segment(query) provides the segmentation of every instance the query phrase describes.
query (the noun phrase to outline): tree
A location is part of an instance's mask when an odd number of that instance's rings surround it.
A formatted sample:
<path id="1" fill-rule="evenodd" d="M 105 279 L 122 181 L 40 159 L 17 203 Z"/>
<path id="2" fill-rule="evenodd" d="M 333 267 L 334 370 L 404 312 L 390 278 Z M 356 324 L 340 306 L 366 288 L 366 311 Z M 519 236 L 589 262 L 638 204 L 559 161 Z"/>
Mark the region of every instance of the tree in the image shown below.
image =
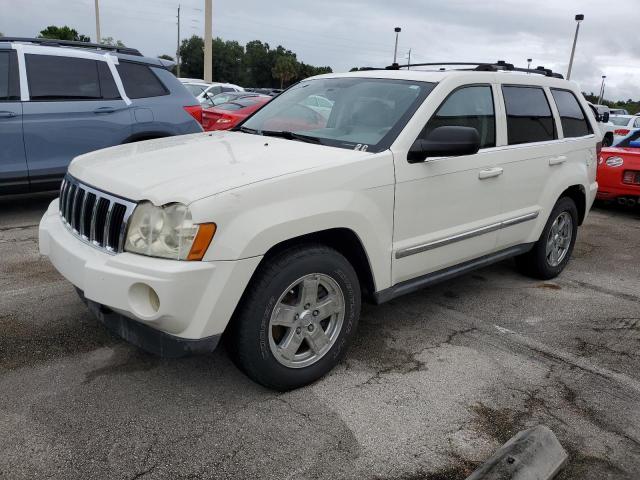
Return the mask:
<path id="1" fill-rule="evenodd" d="M 181 76 L 185 77 L 202 78 L 204 70 L 203 66 L 204 62 L 204 41 L 200 36 L 193 35 L 192 37 L 183 40 L 179 49 L 180 55 L 180 72 Z"/>
<path id="2" fill-rule="evenodd" d="M 298 73 L 298 64 L 294 56 L 290 55 L 281 55 L 276 58 L 274 67 L 272 69 L 272 73 L 273 77 L 280 80 L 280 88 L 284 88 L 284 84 L 295 78 Z"/>
<path id="3" fill-rule="evenodd" d="M 67 26 L 60 27 L 52 25 L 44 29 L 39 33 L 38 38 L 45 38 L 54 39 L 75 41 L 86 42 L 90 42 L 90 38 L 82 34 L 78 34 L 77 30 L 71 28 Z"/>
<path id="4" fill-rule="evenodd" d="M 212 45 L 213 65 L 212 69 L 213 77 L 218 81 L 232 83 L 242 83 L 243 79 L 243 61 L 245 52 L 244 47 L 236 41 L 225 41 L 218 37 L 212 40 Z"/>
<path id="5" fill-rule="evenodd" d="M 114 38 L 110 36 L 108 37 L 103 37 L 101 42 L 100 43 L 105 45 L 112 46 L 121 47 L 125 47 L 125 44 L 120 40 L 114 40 Z"/>
<path id="6" fill-rule="evenodd" d="M 175 58 L 171 56 L 166 54 L 163 54 L 158 56 L 159 59 L 162 59 L 170 61 L 176 61 L 173 59 Z"/>
<path id="7" fill-rule="evenodd" d="M 0 37 L 4 37 L 5 36 L 1 31 L 0 33 Z"/>
<path id="8" fill-rule="evenodd" d="M 254 40 L 247 43 L 245 47 L 245 52 L 243 60 L 243 82 L 245 86 L 260 87 L 268 87 L 272 86 L 273 79 L 271 72 L 273 65 L 269 54 L 270 48 L 268 43 L 264 43 L 258 40 Z"/>

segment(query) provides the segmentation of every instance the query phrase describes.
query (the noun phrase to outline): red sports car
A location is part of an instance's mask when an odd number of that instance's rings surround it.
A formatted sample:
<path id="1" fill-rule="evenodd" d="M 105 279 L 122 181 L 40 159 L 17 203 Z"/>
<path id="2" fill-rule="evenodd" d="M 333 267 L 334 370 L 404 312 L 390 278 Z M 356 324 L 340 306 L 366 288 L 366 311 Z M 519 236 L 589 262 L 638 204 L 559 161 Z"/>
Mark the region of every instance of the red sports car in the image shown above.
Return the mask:
<path id="1" fill-rule="evenodd" d="M 235 99 L 217 106 L 208 108 L 204 107 L 202 111 L 202 125 L 205 131 L 220 130 L 227 130 L 235 127 L 238 123 L 257 110 L 273 98 L 269 96 L 248 96 L 241 98 Z"/>
<path id="2" fill-rule="evenodd" d="M 631 205 L 637 204 L 640 199 L 640 131 L 635 131 L 620 142 L 614 147 L 603 148 L 598 161 L 597 180 L 599 185 L 597 198 L 604 200 L 616 200 L 620 203 Z"/>

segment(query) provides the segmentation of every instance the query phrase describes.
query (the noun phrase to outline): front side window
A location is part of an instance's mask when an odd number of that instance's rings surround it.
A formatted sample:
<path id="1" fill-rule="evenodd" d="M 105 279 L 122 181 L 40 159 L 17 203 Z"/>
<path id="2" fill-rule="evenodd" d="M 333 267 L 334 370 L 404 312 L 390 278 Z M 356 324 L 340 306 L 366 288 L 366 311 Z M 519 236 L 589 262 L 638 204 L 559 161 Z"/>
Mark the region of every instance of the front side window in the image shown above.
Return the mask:
<path id="1" fill-rule="evenodd" d="M 13 51 L 0 51 L 0 101 L 15 101 L 20 99 L 18 67 L 16 53 Z"/>
<path id="2" fill-rule="evenodd" d="M 508 145 L 555 140 L 557 137 L 554 120 L 550 107 L 543 89 L 538 87 L 502 86 L 507 118 Z"/>
<path id="3" fill-rule="evenodd" d="M 444 126 L 461 126 L 474 128 L 478 131 L 481 142 L 481 148 L 493 147 L 496 143 L 496 133 L 493 97 L 491 87 L 487 85 L 474 85 L 460 88 L 451 93 L 427 123 L 421 134 L 420 138 L 426 138 L 430 132 L 436 128 Z"/>
<path id="4" fill-rule="evenodd" d="M 246 132 L 269 135 L 278 135 L 300 141 L 302 135 L 306 141 L 348 149 L 356 149 L 377 152 L 387 149 L 436 84 L 429 82 L 372 78 L 347 77 L 343 78 L 325 78 L 302 81 L 269 102 L 243 124 L 241 129 Z M 310 97 L 322 97 L 327 100 L 326 107 L 315 106 Z"/>
<path id="5" fill-rule="evenodd" d="M 95 100 L 102 99 L 97 62 L 94 60 L 79 58 L 31 54 L 26 54 L 25 57 L 30 97 L 33 101 L 62 100 Z"/>
<path id="6" fill-rule="evenodd" d="M 134 99 L 153 97 L 165 95 L 169 93 L 159 79 L 153 72 L 149 66 L 125 61 L 121 61 L 117 66 L 117 70 L 121 78 L 126 93 L 129 98 Z"/>
<path id="7" fill-rule="evenodd" d="M 567 90 L 551 89 L 551 92 L 559 112 L 562 127 L 565 138 L 586 136 L 593 133 L 592 129 L 581 107 L 573 93 Z"/>

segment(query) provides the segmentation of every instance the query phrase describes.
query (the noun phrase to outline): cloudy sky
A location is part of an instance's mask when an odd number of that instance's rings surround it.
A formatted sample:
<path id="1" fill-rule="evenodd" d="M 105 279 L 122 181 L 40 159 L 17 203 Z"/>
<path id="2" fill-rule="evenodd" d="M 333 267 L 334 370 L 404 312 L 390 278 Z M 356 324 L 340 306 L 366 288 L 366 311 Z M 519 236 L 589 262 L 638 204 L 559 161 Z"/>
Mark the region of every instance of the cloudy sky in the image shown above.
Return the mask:
<path id="1" fill-rule="evenodd" d="M 575 27 L 574 14 L 583 12 L 585 19 L 581 26 L 572 79 L 580 83 L 583 90 L 598 92 L 602 75 L 607 75 L 606 99 L 640 99 L 640 45 L 638 0 L 616 0 L 615 5 L 597 0 L 540 0 L 536 2 L 520 0 L 327 0 L 318 1 L 288 0 L 213 0 L 213 35 L 243 43 L 257 38 L 274 46 L 281 44 L 297 53 L 300 60 L 315 65 L 329 65 L 336 71 L 343 71 L 355 66 L 377 66 L 389 64 L 393 60 L 394 26 L 401 26 L 399 56 L 405 58 L 410 48 L 414 62 L 445 61 L 490 61 L 500 59 L 525 66 L 527 57 L 533 58 L 534 65 L 543 65 L 565 74 Z M 203 35 L 203 0 L 100 0 L 102 37 L 111 36 L 141 50 L 145 55 L 154 56 L 164 53 L 176 55 L 176 17 L 178 2 L 182 5 L 181 36 Z M 34 36 L 47 25 L 68 25 L 89 36 L 95 37 L 94 0 L 0 0 L 0 31 L 7 36 Z"/>

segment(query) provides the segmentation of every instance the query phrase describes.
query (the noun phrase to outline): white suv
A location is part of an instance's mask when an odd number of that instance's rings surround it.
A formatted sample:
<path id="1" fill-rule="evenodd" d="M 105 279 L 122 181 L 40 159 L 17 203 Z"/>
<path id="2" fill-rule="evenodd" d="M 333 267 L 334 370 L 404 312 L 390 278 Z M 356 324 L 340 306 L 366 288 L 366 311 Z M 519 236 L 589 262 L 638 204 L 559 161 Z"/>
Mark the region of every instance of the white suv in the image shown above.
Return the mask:
<path id="1" fill-rule="evenodd" d="M 167 357 L 213 350 L 223 335 L 238 366 L 257 382 L 275 389 L 292 389 L 316 380 L 337 364 L 355 334 L 362 298 L 378 304 L 431 284 L 513 256 L 524 273 L 546 280 L 560 274 L 571 256 L 578 227 L 584 220 L 596 195 L 596 160 L 601 139 L 593 116 L 577 85 L 553 76 L 498 71 L 501 66 L 481 65 L 478 71 L 376 70 L 318 76 L 298 83 L 260 109 L 234 131 L 197 134 L 119 146 L 80 156 L 72 162 L 59 199 L 51 204 L 40 225 L 40 250 L 76 288 L 99 319 L 130 342 Z M 304 104 L 309 96 L 321 96 L 333 102 L 326 118 Z"/>

